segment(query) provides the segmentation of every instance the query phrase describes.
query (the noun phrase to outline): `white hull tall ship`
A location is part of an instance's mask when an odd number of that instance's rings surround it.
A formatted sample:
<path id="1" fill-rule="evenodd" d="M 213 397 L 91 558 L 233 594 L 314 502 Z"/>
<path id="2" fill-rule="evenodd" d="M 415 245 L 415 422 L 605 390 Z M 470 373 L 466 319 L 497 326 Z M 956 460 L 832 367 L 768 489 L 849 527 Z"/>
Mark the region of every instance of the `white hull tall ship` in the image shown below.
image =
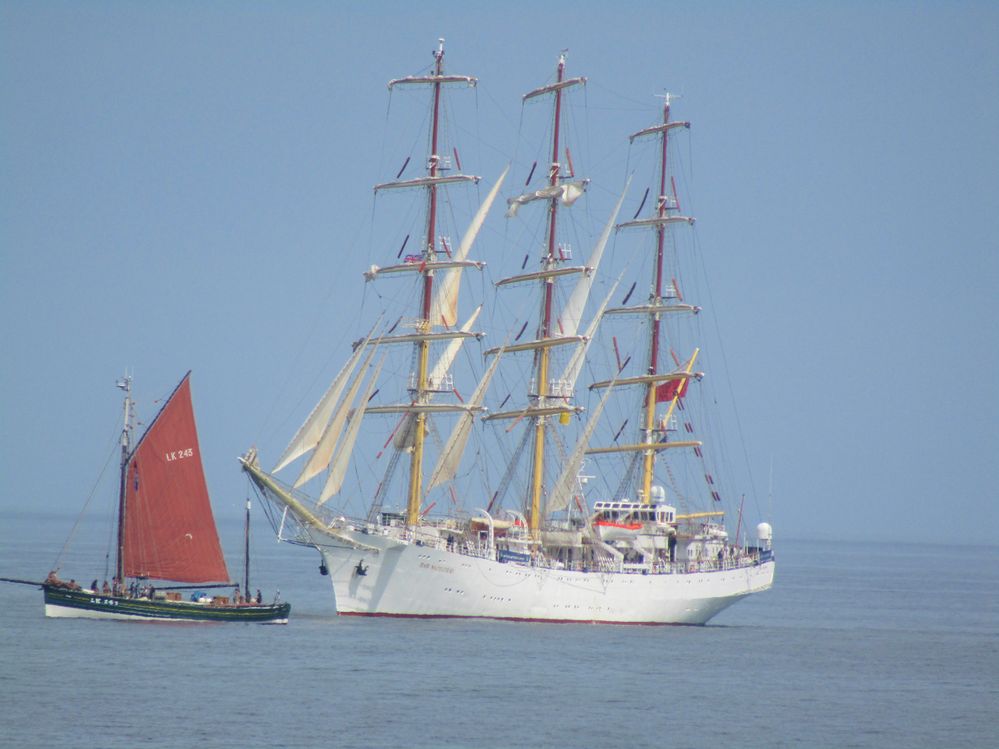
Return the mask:
<path id="1" fill-rule="evenodd" d="M 575 264 L 566 233 L 568 209 L 586 192 L 590 180 L 577 177 L 565 130 L 567 100 L 587 79 L 566 77 L 563 55 L 553 81 L 524 95 L 524 104 L 551 103 L 550 142 L 528 173 L 524 193 L 507 198 L 507 216 L 540 230 L 538 263 L 494 282 L 498 293 L 525 293 L 531 301 L 510 306 L 531 313 L 501 328 L 502 345 L 482 349 L 469 393 L 454 385 L 457 355 L 465 342 L 484 338 L 474 327 L 482 306 L 462 312 L 458 299 L 463 271 L 482 271 L 485 264 L 468 257 L 507 172 L 492 186 L 454 245 L 444 225 L 454 204 L 447 190 L 477 184 L 480 178 L 462 174 L 457 146 L 446 142 L 442 98 L 450 86 L 475 86 L 475 78 L 444 73 L 442 42 L 429 72 L 391 81 L 389 89 L 421 87 L 431 90 L 425 176 L 403 179 L 408 157 L 394 180 L 376 186 L 376 192 L 416 194 L 424 209 L 415 230 L 422 240 L 400 264 L 369 268 L 366 279 L 380 284 L 415 278 L 412 295 L 393 293 L 380 298 L 416 300 L 405 318 L 387 309 L 354 345 L 352 354 L 270 473 L 262 470 L 255 449 L 242 458 L 244 470 L 275 510 L 271 516 L 282 539 L 318 549 L 341 615 L 490 618 L 529 621 L 702 625 L 730 604 L 773 585 L 774 565 L 769 524 L 756 525 L 756 542 L 746 544 L 741 502 L 732 540 L 724 522 L 722 483 L 711 468 L 695 395 L 705 374 L 695 369 L 700 351 L 688 332 L 700 308 L 682 299 L 683 257 L 677 239 L 694 221 L 682 213 L 669 155 L 671 135 L 690 124 L 671 120 L 668 95 L 661 122 L 631 135 L 632 143 L 651 143 L 656 154 L 651 202 L 648 189 L 632 220 L 616 224 L 626 188 L 584 264 Z M 628 280 L 630 261 L 617 268 L 602 299 L 590 301 L 606 246 L 620 234 L 622 248 L 634 237 L 645 239 L 632 251 L 638 271 Z M 300 474 L 288 484 L 272 475 L 298 462 Z M 378 439 L 375 458 L 362 456 L 363 435 Z M 492 435 L 500 446 L 470 450 L 469 443 Z M 632 281 L 619 306 L 610 306 L 620 282 Z M 648 286 L 647 298 L 628 306 L 639 283 Z M 487 464 L 497 454 L 505 459 L 491 479 Z M 614 354 L 603 372 L 597 363 L 601 351 Z M 577 389 L 585 364 L 592 380 Z M 412 233 L 406 233 L 397 256 L 401 259 Z M 485 486 L 470 487 L 471 475 Z"/>

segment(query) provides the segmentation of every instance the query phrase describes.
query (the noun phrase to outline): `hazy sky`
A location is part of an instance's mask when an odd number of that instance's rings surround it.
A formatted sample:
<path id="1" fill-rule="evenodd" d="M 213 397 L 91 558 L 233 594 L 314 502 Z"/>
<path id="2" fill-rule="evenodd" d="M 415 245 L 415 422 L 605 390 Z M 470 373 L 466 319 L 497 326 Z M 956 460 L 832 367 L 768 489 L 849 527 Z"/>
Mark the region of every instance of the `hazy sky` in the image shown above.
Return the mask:
<path id="1" fill-rule="evenodd" d="M 22 2 L 0 1 L 0 307 L 3 354 L 0 385 L 0 517 L 16 509 L 75 511 L 83 504 L 109 451 L 121 405 L 113 380 L 130 368 L 145 414 L 190 368 L 210 488 L 223 513 L 238 511 L 246 486 L 234 458 L 255 443 L 273 459 L 306 414 L 342 344 L 360 329 L 351 314 L 361 297 L 374 183 L 393 178 L 397 164 L 387 162 L 385 141 L 410 135 L 386 131 L 387 80 L 424 69 L 439 37 L 446 37 L 449 70 L 478 76 L 475 171 L 491 180 L 512 159 L 522 93 L 549 80 L 560 49 L 569 49 L 570 74 L 588 76 L 588 163 L 594 214 L 602 214 L 621 186 L 625 135 L 655 121 L 661 91 L 681 92 L 676 115 L 694 122 L 689 145 L 698 235 L 757 492 L 765 494 L 770 461 L 774 464 L 774 521 L 777 537 L 995 542 L 999 477 L 999 258 L 999 7 L 993 3 L 572 3 Z"/>

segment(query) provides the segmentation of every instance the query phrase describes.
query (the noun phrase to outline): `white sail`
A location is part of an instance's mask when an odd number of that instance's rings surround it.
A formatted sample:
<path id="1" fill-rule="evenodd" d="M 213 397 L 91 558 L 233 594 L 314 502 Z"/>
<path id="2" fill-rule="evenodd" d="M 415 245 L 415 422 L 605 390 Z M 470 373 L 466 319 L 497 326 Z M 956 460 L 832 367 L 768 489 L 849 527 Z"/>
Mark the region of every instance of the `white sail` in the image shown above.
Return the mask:
<path id="1" fill-rule="evenodd" d="M 569 392 L 573 390 L 579 375 L 590 345 L 594 338 L 598 326 L 605 310 L 620 281 L 620 277 L 612 286 L 609 292 L 596 312 L 584 335 L 584 342 L 576 348 L 566 365 L 561 378 Z"/>
<path id="2" fill-rule="evenodd" d="M 433 299 L 430 319 L 433 325 L 440 324 L 446 327 L 451 327 L 457 323 L 457 305 L 461 274 L 461 266 L 449 270 L 444 276 Z M 485 220 L 509 170 L 507 166 L 482 203 L 465 233 L 459 246 L 452 258 L 452 262 L 464 262 Z"/>
<path id="3" fill-rule="evenodd" d="M 470 410 L 460 417 L 442 451 L 434 469 L 427 487 L 427 491 L 455 477 L 458 467 L 473 425 L 474 413 Z M 492 362 L 474 392 L 469 405 L 473 407 L 481 406 L 490 381 L 502 356 L 500 353 Z"/>
<path id="4" fill-rule="evenodd" d="M 610 394 L 614 390 L 612 385 L 607 391 L 592 414 L 575 449 L 565 465 L 549 496 L 547 507 L 547 513 L 555 512 L 565 509 L 569 504 L 573 490 L 578 480 L 578 475 L 590 439 Z"/>
<path id="5" fill-rule="evenodd" d="M 330 386 L 299 429 L 285 450 L 272 472 L 276 473 L 300 456 L 316 447 L 320 440 L 336 404 L 346 384 L 370 339 L 374 329 L 374 327 L 362 344 L 358 346 L 351 357 L 334 379 Z"/>
<path id="6" fill-rule="evenodd" d="M 357 440 L 364 412 L 364 406 L 370 399 L 384 363 L 384 356 L 379 363 L 358 405 L 353 411 L 346 434 L 340 445 L 340 448 L 331 466 L 329 475 L 317 503 L 321 505 L 331 497 L 338 493 L 342 487 L 351 455 Z"/>
<path id="7" fill-rule="evenodd" d="M 562 335 L 575 335 L 579 325 L 606 245 L 613 231 L 617 217 L 631 181 L 630 176 L 625 187 L 604 229 L 594 247 L 586 265 L 590 270 L 579 278 L 559 318 L 560 326 Z"/>
<path id="8" fill-rule="evenodd" d="M 430 384 L 430 389 L 435 389 L 436 385 L 440 383 L 451 367 L 463 343 L 466 338 L 458 338 L 449 342 L 444 351 L 429 373 L 428 380 Z M 463 332 L 470 332 L 482 309 L 482 305 L 479 305 L 460 329 Z"/>
<path id="9" fill-rule="evenodd" d="M 343 428 L 348 414 L 376 349 L 372 348 L 365 359 L 360 371 L 351 384 L 349 390 L 326 427 L 313 454 L 294 484 L 294 488 L 298 488 L 310 479 L 326 469 L 330 462 L 334 448 Z"/>
<path id="10" fill-rule="evenodd" d="M 437 387 L 443 380 L 453 363 L 465 338 L 456 338 L 450 341 L 429 373 L 428 380 L 431 390 Z M 414 414 L 407 414 L 397 431 L 393 443 L 396 449 L 401 450 L 412 446 Z M 483 306 L 479 305 L 459 330 L 469 334 Z"/>
<path id="11" fill-rule="evenodd" d="M 508 199 L 507 218 L 515 217 L 520 206 L 533 201 L 558 198 L 563 205 L 570 206 L 584 193 L 589 180 L 585 179 L 572 182 L 567 182 Z"/>

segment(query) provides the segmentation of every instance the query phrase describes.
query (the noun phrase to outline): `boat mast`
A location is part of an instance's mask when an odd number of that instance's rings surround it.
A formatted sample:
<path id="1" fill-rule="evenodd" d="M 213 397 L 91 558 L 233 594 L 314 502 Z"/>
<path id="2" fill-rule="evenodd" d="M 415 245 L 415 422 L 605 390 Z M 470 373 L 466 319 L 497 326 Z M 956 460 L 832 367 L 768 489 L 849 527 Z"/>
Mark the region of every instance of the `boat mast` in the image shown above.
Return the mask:
<path id="1" fill-rule="evenodd" d="M 247 498 L 246 503 L 246 507 L 244 531 L 244 589 L 245 595 L 248 600 L 250 593 L 249 573 L 250 565 L 250 522 L 251 500 Z"/>
<path id="2" fill-rule="evenodd" d="M 663 125 L 660 141 L 660 180 L 656 216 L 660 220 L 666 218 L 669 202 L 666 191 L 670 103 L 671 97 L 667 92 L 663 109 Z M 661 223 L 656 226 L 656 240 L 657 244 L 654 295 L 650 303 L 656 308 L 662 305 L 665 240 L 666 232 L 666 223 Z M 657 384 L 651 381 L 647 386 L 646 401 L 643 429 L 643 441 L 650 445 L 654 440 L 654 436 Z M 656 309 L 651 315 L 648 375 L 657 375 L 658 368 L 661 313 Z M 643 456 L 642 489 L 643 502 L 647 504 L 651 502 L 651 489 L 653 478 L 655 455 L 654 450 L 647 450 Z"/>
<path id="3" fill-rule="evenodd" d="M 124 586 L 124 550 L 127 470 L 131 448 L 132 415 L 133 403 L 131 397 L 132 378 L 127 373 L 122 379 L 117 381 L 116 386 L 125 392 L 123 411 L 123 427 L 120 440 L 121 448 L 117 538 L 115 573 L 117 585 Z"/>
<path id="4" fill-rule="evenodd" d="M 543 489 L 544 447 L 546 427 L 546 415 L 535 416 L 533 443 L 533 456 L 530 495 L 529 529 L 535 538 L 539 534 L 541 516 L 541 497 Z M 551 159 L 549 174 L 549 185 L 552 189 L 558 186 L 560 175 L 559 152 L 562 96 L 565 67 L 565 52 L 560 55 L 557 69 L 556 82 L 554 86 L 554 116 Z M 545 271 L 553 269 L 556 263 L 556 230 L 559 199 L 557 195 L 550 199 L 548 213 L 548 235 L 546 252 L 542 262 Z M 555 278 L 547 275 L 542 281 L 544 288 L 538 340 L 551 338 L 552 320 L 552 310 Z M 538 408 L 545 408 L 548 388 L 549 347 L 543 346 L 536 352 L 536 395 Z"/>
<path id="5" fill-rule="evenodd" d="M 428 185 L 427 235 L 423 253 L 426 264 L 432 263 L 436 258 L 435 247 L 437 196 L 437 185 L 433 180 L 438 176 L 439 160 L 438 149 L 440 104 L 443 79 L 444 40 L 440 38 L 438 50 L 434 53 L 435 65 L 433 85 L 433 103 L 431 129 L 431 150 L 427 163 L 428 177 L 431 181 Z M 413 527 L 418 523 L 422 492 L 423 456 L 427 414 L 419 410 L 415 415 L 412 455 L 411 453 L 406 524 Z M 417 375 L 415 385 L 414 401 L 421 404 L 426 400 L 429 350 L 430 342 L 424 338 L 417 342 Z M 433 326 L 430 319 L 433 296 L 433 270 L 428 267 L 423 270 L 423 283 L 421 313 L 418 324 L 418 333 L 429 334 Z"/>

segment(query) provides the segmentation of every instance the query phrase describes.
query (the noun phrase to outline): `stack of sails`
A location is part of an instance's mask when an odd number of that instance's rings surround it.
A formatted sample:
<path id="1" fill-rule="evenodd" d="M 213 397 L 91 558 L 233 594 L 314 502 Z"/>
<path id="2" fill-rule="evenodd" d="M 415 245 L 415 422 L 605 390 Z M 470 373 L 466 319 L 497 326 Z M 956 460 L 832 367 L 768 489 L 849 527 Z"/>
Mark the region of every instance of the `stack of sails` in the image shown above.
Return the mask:
<path id="1" fill-rule="evenodd" d="M 460 416 L 431 475 L 427 490 L 454 478 L 470 433 L 474 414 L 485 409 L 482 404 L 495 367 L 490 367 L 468 402 L 462 405 L 432 404 L 435 385 L 444 382 L 465 340 L 483 335 L 473 331 L 482 306 L 476 307 L 462 325 L 456 328 L 460 282 L 463 269 L 469 267 L 481 268 L 484 264 L 468 260 L 468 255 L 507 174 L 508 168 L 501 175 L 479 208 L 450 261 L 435 264 L 442 269 L 442 280 L 437 286 L 431 305 L 431 324 L 445 329 L 440 333 L 374 336 L 374 329 L 356 346 L 351 356 L 290 442 L 272 472 L 280 472 L 301 456 L 309 455 L 293 486 L 299 488 L 324 471 L 329 471 L 318 499 L 320 506 L 341 491 L 364 414 L 402 413 L 401 421 L 394 430 L 392 441 L 395 451 L 409 451 L 413 445 L 416 412 L 435 413 L 458 412 Z M 448 341 L 428 374 L 429 389 L 422 397 L 408 404 L 368 406 L 385 359 L 374 366 L 374 373 L 368 377 L 377 347 L 386 344 L 411 342 L 420 336 Z M 363 275 L 369 282 L 384 274 L 421 270 L 420 264 L 407 264 L 382 268 L 375 266 Z"/>

